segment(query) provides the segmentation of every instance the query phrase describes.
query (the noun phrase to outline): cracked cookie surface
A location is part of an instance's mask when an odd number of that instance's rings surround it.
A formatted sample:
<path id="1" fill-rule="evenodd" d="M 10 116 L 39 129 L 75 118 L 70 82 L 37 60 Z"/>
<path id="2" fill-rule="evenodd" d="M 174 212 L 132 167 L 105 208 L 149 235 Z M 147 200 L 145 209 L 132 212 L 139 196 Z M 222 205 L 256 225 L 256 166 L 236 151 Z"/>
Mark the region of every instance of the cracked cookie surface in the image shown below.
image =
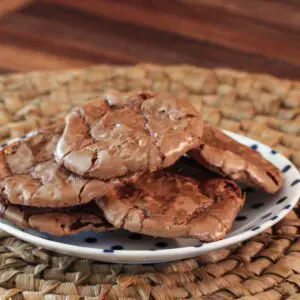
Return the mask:
<path id="1" fill-rule="evenodd" d="M 72 173 L 57 163 L 54 158 L 54 153 L 56 146 L 64 127 L 64 123 L 62 122 L 34 132 L 23 138 L 12 142 L 4 146 L 0 151 L 0 198 L 13 204 L 41 207 L 68 207 L 87 203 L 97 197 L 105 195 L 114 185 L 123 184 L 121 180 L 111 180 L 107 182 L 95 179 L 89 179 L 83 178 Z"/>
<path id="2" fill-rule="evenodd" d="M 224 133 L 219 129 L 206 124 L 204 128 L 201 146 L 190 151 L 188 154 L 199 163 L 205 167 L 231 179 L 240 182 L 263 189 L 265 192 L 273 193 L 277 192 L 283 185 L 283 177 L 280 171 L 271 163 L 265 159 L 263 157 L 260 153 L 246 146 L 239 143 Z"/>
<path id="3" fill-rule="evenodd" d="M 189 150 L 198 146 L 202 135 L 203 126 L 201 117 L 194 107 L 186 101 L 161 95 L 157 95 L 146 92 L 124 94 L 114 92 L 106 94 L 103 98 L 93 99 L 79 107 L 73 109 L 66 117 L 66 124 L 63 134 L 56 147 L 55 155 L 57 162 L 76 174 L 90 178 L 107 179 L 132 175 L 137 172 L 152 172 L 171 165 L 181 156 Z"/>
<path id="4" fill-rule="evenodd" d="M 133 184 L 129 184 L 115 189 L 113 194 L 94 201 L 102 208 L 106 220 L 117 228 L 122 228 L 130 231 L 158 237 L 175 238 L 195 238 L 208 242 L 222 239 L 230 229 L 235 218 L 244 203 L 244 199 L 239 188 L 233 181 L 221 178 L 214 174 L 189 165 L 184 157 L 169 169 L 143 175 Z M 194 178 L 188 177 L 192 174 Z"/>

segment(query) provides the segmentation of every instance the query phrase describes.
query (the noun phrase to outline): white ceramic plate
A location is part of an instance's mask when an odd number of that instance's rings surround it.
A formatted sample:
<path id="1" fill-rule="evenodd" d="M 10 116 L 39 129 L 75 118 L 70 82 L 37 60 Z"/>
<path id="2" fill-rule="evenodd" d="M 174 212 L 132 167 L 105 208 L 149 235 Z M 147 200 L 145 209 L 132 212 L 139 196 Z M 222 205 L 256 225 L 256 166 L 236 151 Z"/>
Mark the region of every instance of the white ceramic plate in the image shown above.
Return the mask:
<path id="1" fill-rule="evenodd" d="M 196 240 L 188 239 L 170 239 L 154 238 L 131 233 L 124 231 L 119 231 L 111 233 L 100 233 L 86 232 L 70 237 L 57 237 L 44 234 L 31 230 L 22 230 L 13 225 L 3 221 L 0 222 L 0 228 L 17 237 L 30 243 L 65 254 L 108 262 L 121 263 L 154 263 L 177 260 L 192 257 L 232 245 L 246 240 L 272 226 L 283 218 L 296 204 L 300 196 L 300 176 L 296 167 L 287 159 L 267 146 L 253 140 L 230 132 L 225 132 L 238 141 L 260 152 L 265 158 L 269 160 L 282 171 L 285 177 L 285 183 L 283 189 L 275 195 L 269 195 L 260 191 L 256 191 L 251 189 L 246 190 L 247 194 L 247 199 L 246 204 L 239 214 L 235 222 L 231 231 L 224 240 L 203 244 Z"/>

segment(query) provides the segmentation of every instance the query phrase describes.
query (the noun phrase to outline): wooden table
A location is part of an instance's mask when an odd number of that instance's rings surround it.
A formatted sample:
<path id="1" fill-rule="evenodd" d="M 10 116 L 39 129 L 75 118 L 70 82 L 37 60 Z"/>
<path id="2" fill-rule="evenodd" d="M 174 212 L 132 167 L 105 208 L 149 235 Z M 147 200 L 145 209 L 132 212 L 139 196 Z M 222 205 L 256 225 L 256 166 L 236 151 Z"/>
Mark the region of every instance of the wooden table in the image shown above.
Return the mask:
<path id="1" fill-rule="evenodd" d="M 0 72 L 19 71 L 27 71 L 39 69 L 58 69 L 84 66 L 96 63 L 134 64 L 140 62 L 148 62 L 166 64 L 193 64 L 206 67 L 227 67 L 256 72 L 268 72 L 281 77 L 300 78 L 300 0 L 294 0 L 167 0 L 46 0 L 0 0 Z"/>

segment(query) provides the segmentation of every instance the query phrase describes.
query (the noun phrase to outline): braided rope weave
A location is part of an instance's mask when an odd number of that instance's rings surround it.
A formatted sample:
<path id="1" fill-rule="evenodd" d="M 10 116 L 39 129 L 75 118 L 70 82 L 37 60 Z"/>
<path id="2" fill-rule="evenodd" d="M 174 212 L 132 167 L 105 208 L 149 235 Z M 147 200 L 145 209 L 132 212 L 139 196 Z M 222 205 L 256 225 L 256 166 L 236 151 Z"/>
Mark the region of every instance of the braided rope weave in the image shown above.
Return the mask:
<path id="1" fill-rule="evenodd" d="M 224 249 L 191 259 L 171 263 L 152 265 L 117 265 L 77 259 L 41 249 L 21 241 L 0 231 L 0 299 L 60 300 L 65 299 L 173 299 L 300 299 L 300 243 L 298 234 L 300 223 L 296 209 L 278 225 L 241 245 L 228 249 Z M 206 122 L 249 136 L 269 145 L 284 154 L 300 168 L 300 82 L 279 79 L 268 75 L 252 74 L 226 69 L 202 69 L 191 66 L 165 66 L 141 65 L 126 67 L 100 65 L 83 69 L 55 72 L 38 72 L 22 74 L 14 74 L 0 77 L 0 144 L 14 137 L 20 136 L 33 129 L 53 123 L 60 118 L 73 106 L 81 103 L 87 99 L 108 89 L 114 89 L 122 91 L 147 89 L 159 92 L 170 93 L 187 99 L 193 103 L 197 109 L 202 110 Z"/>

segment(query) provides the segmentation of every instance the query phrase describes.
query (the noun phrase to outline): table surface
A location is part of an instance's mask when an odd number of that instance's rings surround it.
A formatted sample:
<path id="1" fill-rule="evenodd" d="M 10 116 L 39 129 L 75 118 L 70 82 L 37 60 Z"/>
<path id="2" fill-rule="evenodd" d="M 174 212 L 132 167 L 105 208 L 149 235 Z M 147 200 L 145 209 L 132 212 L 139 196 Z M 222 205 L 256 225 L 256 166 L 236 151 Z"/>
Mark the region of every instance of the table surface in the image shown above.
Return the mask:
<path id="1" fill-rule="evenodd" d="M 0 0 L 0 72 L 40 70 L 50 70 L 85 66 L 96 63 L 133 64 L 140 62 L 148 62 L 164 64 L 193 64 L 205 67 L 227 67 L 254 72 L 267 72 L 278 76 L 296 79 L 300 79 L 300 0 L 294 0 L 182 0 L 155 0 L 149 1 L 131 0 Z"/>

